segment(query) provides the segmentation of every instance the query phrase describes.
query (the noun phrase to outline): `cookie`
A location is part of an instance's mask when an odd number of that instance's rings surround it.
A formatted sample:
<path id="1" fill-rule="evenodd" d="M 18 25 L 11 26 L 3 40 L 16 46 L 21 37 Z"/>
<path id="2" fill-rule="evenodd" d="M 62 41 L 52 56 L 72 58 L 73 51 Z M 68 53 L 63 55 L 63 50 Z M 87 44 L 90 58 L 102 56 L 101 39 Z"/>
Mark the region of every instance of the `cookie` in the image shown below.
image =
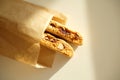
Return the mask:
<path id="1" fill-rule="evenodd" d="M 60 53 L 68 56 L 68 57 L 72 57 L 73 53 L 73 48 L 69 45 L 71 44 L 69 44 L 65 41 L 61 39 L 57 38 L 54 36 L 48 33 L 44 33 L 44 37 L 40 40 L 40 44 L 48 48 Z"/>
<path id="2" fill-rule="evenodd" d="M 67 41 L 76 45 L 81 45 L 82 43 L 82 39 L 81 35 L 77 32 L 73 31 L 69 29 L 64 25 L 61 24 L 57 22 L 52 20 L 46 30 L 48 32 L 61 38 Z"/>

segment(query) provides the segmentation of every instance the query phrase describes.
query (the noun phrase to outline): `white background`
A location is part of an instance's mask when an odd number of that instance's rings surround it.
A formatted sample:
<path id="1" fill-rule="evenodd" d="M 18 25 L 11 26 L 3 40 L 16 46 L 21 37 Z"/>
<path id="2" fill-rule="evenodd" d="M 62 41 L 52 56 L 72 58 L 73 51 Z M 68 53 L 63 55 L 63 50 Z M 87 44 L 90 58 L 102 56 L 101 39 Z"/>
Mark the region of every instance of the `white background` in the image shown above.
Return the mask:
<path id="1" fill-rule="evenodd" d="M 14 61 L 10 59 L 0 56 L 0 80 L 120 80 L 120 1 L 118 0 L 26 0 L 28 1 L 54 9 L 64 13 L 68 15 L 68 25 L 73 29 L 79 32 L 80 32 L 83 37 L 84 41 L 83 46 L 81 46 L 77 47 L 74 53 L 74 55 L 70 60 L 64 56 L 57 54 L 52 68 L 40 69 L 36 69 L 28 65 Z"/>

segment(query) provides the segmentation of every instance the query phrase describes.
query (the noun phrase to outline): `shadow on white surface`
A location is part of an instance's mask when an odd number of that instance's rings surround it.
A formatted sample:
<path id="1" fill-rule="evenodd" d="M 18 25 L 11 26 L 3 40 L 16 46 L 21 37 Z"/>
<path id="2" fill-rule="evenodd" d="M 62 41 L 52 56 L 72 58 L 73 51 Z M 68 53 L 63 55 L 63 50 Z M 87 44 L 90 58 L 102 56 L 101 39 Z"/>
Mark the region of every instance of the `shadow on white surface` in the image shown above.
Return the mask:
<path id="1" fill-rule="evenodd" d="M 90 26 L 89 28 L 91 39 L 92 54 L 94 63 L 95 75 L 96 79 L 94 80 L 120 80 L 120 1 L 118 0 L 87 0 L 87 5 L 89 21 Z"/>
<path id="2" fill-rule="evenodd" d="M 0 69 L 3 69 L 1 70 L 0 71 L 0 80 L 48 80 L 58 71 L 63 67 L 61 66 L 64 66 L 66 62 L 68 62 L 69 59 L 64 56 L 62 56 L 58 54 L 57 56 L 56 54 L 56 58 L 52 68 L 49 68 L 37 69 L 25 64 L 18 62 L 15 61 L 4 57 L 2 56 L 0 56 Z"/>

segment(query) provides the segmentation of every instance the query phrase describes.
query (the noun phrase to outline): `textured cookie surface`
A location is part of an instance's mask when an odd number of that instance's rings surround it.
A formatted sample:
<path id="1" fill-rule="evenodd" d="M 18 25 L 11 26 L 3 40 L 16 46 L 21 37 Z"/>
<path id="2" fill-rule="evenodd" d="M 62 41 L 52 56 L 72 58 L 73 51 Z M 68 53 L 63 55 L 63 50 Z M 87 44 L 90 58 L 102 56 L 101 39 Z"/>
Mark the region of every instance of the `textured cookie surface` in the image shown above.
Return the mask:
<path id="1" fill-rule="evenodd" d="M 73 31 L 69 29 L 64 25 L 61 24 L 57 22 L 52 20 L 46 30 L 47 31 L 52 34 L 57 36 L 63 39 L 76 45 L 81 45 L 82 43 L 82 39 L 81 35 L 77 32 Z"/>
<path id="2" fill-rule="evenodd" d="M 61 39 L 57 38 L 54 36 L 48 33 L 44 33 L 44 37 L 41 39 L 40 44 L 44 46 L 48 47 L 48 48 L 60 53 L 61 53 L 70 57 L 72 57 L 73 53 L 73 48 L 65 41 Z"/>

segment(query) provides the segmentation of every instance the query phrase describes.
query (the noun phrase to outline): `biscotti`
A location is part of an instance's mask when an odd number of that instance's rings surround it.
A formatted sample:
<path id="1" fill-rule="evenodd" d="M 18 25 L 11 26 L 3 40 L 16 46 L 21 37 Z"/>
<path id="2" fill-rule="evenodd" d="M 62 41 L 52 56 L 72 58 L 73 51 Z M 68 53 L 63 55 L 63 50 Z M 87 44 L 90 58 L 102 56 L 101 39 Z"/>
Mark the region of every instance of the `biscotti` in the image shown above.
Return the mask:
<path id="1" fill-rule="evenodd" d="M 72 57 L 73 53 L 73 49 L 71 45 L 70 45 L 71 43 L 75 45 L 82 45 L 82 38 L 80 34 L 78 32 L 74 31 L 71 30 L 64 25 L 60 23 L 53 20 L 51 20 L 45 31 L 44 36 L 41 40 L 40 43 L 41 44 L 44 46 L 50 48 L 48 49 L 52 49 L 52 50 L 68 56 L 68 57 Z"/>
<path id="2" fill-rule="evenodd" d="M 61 38 L 73 44 L 78 45 L 82 45 L 82 39 L 81 35 L 77 32 L 73 31 L 69 29 L 64 25 L 57 22 L 53 20 L 52 20 L 46 30 L 48 32 Z"/>
<path id="3" fill-rule="evenodd" d="M 72 57 L 73 53 L 73 48 L 69 45 L 71 44 L 69 44 L 65 41 L 61 39 L 57 38 L 54 36 L 48 33 L 44 33 L 44 37 L 40 40 L 40 44 L 46 47 L 48 47 L 48 48 L 60 53 L 66 55 L 70 57 Z"/>

